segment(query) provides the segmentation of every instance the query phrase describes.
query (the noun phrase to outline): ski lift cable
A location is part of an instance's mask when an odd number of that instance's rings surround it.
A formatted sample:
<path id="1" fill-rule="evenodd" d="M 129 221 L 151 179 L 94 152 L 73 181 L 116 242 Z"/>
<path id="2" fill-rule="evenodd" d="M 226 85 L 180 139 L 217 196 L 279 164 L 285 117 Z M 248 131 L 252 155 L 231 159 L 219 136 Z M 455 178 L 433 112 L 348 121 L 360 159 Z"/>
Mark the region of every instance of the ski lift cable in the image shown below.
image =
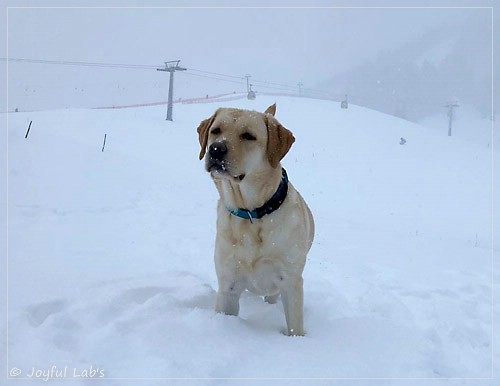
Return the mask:
<path id="1" fill-rule="evenodd" d="M 135 64 L 115 63 L 91 62 L 55 60 L 49 60 L 22 58 L 7 58 L 1 57 L 0 61 L 19 62 L 23 62 L 35 64 L 65 65 L 68 66 L 85 66 L 90 67 L 113 68 L 136 69 L 142 69 L 146 70 L 157 69 L 158 65 Z M 185 74 L 239 84 L 245 84 L 245 82 L 220 78 L 221 77 L 236 79 L 244 79 L 245 77 L 213 72 L 190 68 L 188 70 Z M 260 88 L 271 89 L 285 91 L 296 91 L 296 86 L 285 84 L 255 79 L 251 79 L 253 83 Z M 325 91 L 309 88 L 302 88 L 305 91 L 322 94 L 331 97 L 331 94 Z M 215 75 L 216 76 L 201 75 L 203 74 Z M 199 72 L 201 74 L 196 74 L 195 72 Z"/>
<path id="2" fill-rule="evenodd" d="M 115 68 L 140 69 L 152 69 L 157 68 L 157 66 L 138 64 L 112 63 L 90 62 L 70 61 L 42 60 L 38 59 L 18 58 L 0 58 L 0 61 L 19 62 L 23 62 L 39 64 L 52 64 L 59 65 L 82 66 L 100 67 Z"/>
<path id="3" fill-rule="evenodd" d="M 269 85 L 281 87 L 278 89 L 287 89 L 295 91 L 298 88 L 294 85 L 286 84 L 267 81 L 255 79 L 252 78 L 252 82 L 257 86 L 261 87 Z M 222 76 L 230 78 L 240 79 L 244 79 L 245 77 L 226 74 L 201 70 L 190 68 L 187 69 L 190 71 L 194 71 L 202 73 L 207 74 Z M 311 91 L 321 93 L 329 96 L 328 92 L 310 88 L 302 88 L 306 91 Z M 272 87 L 267 87 L 270 88 Z"/>
<path id="4" fill-rule="evenodd" d="M 225 74 L 214 72 L 200 70 L 191 68 L 187 68 L 188 71 L 200 72 L 201 73 L 215 75 L 221 76 L 238 79 L 244 79 L 245 77 Z"/>
<path id="5" fill-rule="evenodd" d="M 198 74 L 187 72 L 186 72 L 182 74 L 184 75 L 188 75 L 200 77 L 217 80 L 227 82 L 245 85 L 246 83 L 242 81 L 237 81 L 221 78 L 216 77 L 214 76 L 210 76 Z M 281 87 L 268 86 L 264 85 L 259 85 L 260 88 L 274 89 L 277 90 L 286 91 L 290 91 L 289 89 Z"/>
<path id="6" fill-rule="evenodd" d="M 245 82 L 241 81 L 237 81 L 228 79 L 220 78 L 214 76 L 210 76 L 206 75 L 198 74 L 187 71 L 182 73 L 184 75 L 186 75 L 200 77 L 204 78 L 217 80 L 227 82 L 239 84 L 246 84 Z"/>
<path id="7" fill-rule="evenodd" d="M 230 78 L 239 79 L 245 79 L 245 77 L 243 76 L 238 76 L 220 73 L 201 70 L 190 68 L 188 68 L 188 70 L 202 73 L 207 74 L 222 76 Z M 252 81 L 254 84 L 259 83 L 273 85 L 288 88 L 295 90 L 296 88 L 297 87 L 289 85 L 271 82 L 254 79 L 252 77 Z"/>

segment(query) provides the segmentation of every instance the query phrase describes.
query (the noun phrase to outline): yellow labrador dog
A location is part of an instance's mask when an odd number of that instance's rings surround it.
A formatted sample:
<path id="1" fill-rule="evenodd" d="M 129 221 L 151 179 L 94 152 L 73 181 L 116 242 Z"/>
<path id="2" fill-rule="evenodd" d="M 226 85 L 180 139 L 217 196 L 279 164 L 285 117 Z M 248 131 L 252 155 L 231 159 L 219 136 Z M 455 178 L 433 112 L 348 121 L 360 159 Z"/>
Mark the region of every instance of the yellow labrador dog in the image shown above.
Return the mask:
<path id="1" fill-rule="evenodd" d="M 229 108 L 220 108 L 209 118 L 202 121 L 197 130 L 201 147 L 200 160 L 205 157 L 205 167 L 213 179 L 220 195 L 218 206 L 217 231 L 215 250 L 215 265 L 219 285 L 215 308 L 217 312 L 238 316 L 240 295 L 246 289 L 265 298 L 267 303 L 275 303 L 280 295 L 284 306 L 288 335 L 303 335 L 303 281 L 302 276 L 307 254 L 312 244 L 314 235 L 314 224 L 312 214 L 303 199 L 288 180 L 287 174 L 280 164 L 281 159 L 286 155 L 295 140 L 293 134 L 279 123 L 275 117 L 276 105 L 274 104 L 263 113 Z"/>

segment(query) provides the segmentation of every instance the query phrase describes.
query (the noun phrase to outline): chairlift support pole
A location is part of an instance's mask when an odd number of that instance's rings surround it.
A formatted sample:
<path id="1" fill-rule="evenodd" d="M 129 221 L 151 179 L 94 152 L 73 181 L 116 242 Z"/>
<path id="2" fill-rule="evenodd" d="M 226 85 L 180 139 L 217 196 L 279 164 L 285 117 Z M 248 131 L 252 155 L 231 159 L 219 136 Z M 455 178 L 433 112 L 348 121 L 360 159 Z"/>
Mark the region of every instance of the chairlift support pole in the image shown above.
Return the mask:
<path id="1" fill-rule="evenodd" d="M 452 128 L 453 114 L 454 110 L 452 110 L 456 107 L 459 107 L 459 105 L 455 103 L 448 103 L 448 104 L 444 106 L 448 108 L 449 125 L 448 126 L 448 136 L 452 136 Z"/>
<path id="2" fill-rule="evenodd" d="M 251 76 L 250 74 L 246 74 L 245 76 L 247 85 L 247 93 L 249 93 L 251 89 L 250 88 L 249 79 Z"/>
<path id="3" fill-rule="evenodd" d="M 157 71 L 165 71 L 170 73 L 169 82 L 169 86 L 167 106 L 167 116 L 166 120 L 172 121 L 173 99 L 173 93 L 174 71 L 186 71 L 187 69 L 179 66 L 180 60 L 175 60 L 173 61 L 169 61 L 165 62 L 165 68 L 158 68 Z"/>

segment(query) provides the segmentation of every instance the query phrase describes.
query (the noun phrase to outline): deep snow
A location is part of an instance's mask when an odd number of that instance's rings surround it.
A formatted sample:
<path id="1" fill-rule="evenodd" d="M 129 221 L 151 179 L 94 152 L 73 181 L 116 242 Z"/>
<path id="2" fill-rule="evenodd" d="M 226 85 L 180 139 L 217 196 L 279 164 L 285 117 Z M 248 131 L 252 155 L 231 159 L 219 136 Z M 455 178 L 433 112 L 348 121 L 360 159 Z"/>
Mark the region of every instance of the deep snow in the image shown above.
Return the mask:
<path id="1" fill-rule="evenodd" d="M 147 385 L 166 383 L 163 378 L 206 378 L 196 383 L 221 384 L 216 378 L 357 378 L 348 384 L 432 384 L 431 378 L 474 378 L 498 377 L 499 349 L 493 343 L 492 315 L 498 328 L 499 308 L 492 295 L 499 282 L 498 260 L 491 264 L 499 244 L 492 245 L 492 137 L 474 141 L 435 130 L 353 105 L 342 111 L 337 103 L 296 98 L 260 96 L 254 101 L 245 100 L 175 106 L 173 123 L 165 121 L 165 106 L 112 110 L 67 110 L 9 114 L 8 119 L 8 357 L 1 358 L 3 371 L 21 370 L 17 378 L 28 377 L 33 369 L 65 369 L 69 379 L 99 368 L 108 380 L 101 384 L 120 385 L 126 381 L 111 378 L 150 378 L 127 381 Z M 240 317 L 229 317 L 213 313 L 216 284 L 213 260 L 217 192 L 198 157 L 197 125 L 220 105 L 262 110 L 277 100 L 277 117 L 298 139 L 283 162 L 291 180 L 305 198 L 316 217 L 316 238 L 305 269 L 305 338 L 287 337 L 279 333 L 285 324 L 281 305 L 269 305 L 250 293 L 242 296 Z M 496 384 L 492 381 L 452 379 L 448 384 Z M 81 383 L 77 378 L 58 382 L 70 385 Z M 28 139 L 24 138 L 29 122 L 33 121 Z M 104 133 L 108 135 L 105 150 L 101 152 Z"/>

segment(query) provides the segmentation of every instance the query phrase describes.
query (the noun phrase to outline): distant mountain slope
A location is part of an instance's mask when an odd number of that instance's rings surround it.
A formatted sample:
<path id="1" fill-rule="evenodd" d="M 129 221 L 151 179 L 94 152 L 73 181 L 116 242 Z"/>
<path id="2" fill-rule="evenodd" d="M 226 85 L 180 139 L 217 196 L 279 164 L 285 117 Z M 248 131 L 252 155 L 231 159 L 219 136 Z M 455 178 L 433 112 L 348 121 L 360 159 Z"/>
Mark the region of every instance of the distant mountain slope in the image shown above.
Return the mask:
<path id="1" fill-rule="evenodd" d="M 453 100 L 473 106 L 485 117 L 491 116 L 492 60 L 492 32 L 491 19 L 485 17 L 480 24 L 475 17 L 462 25 L 437 29 L 422 36 L 393 51 L 381 53 L 373 62 L 357 67 L 345 73 L 336 76 L 318 86 L 337 95 L 347 94 L 352 102 L 407 119 L 416 121 L 440 111 L 444 113 L 443 105 L 448 101 Z"/>

